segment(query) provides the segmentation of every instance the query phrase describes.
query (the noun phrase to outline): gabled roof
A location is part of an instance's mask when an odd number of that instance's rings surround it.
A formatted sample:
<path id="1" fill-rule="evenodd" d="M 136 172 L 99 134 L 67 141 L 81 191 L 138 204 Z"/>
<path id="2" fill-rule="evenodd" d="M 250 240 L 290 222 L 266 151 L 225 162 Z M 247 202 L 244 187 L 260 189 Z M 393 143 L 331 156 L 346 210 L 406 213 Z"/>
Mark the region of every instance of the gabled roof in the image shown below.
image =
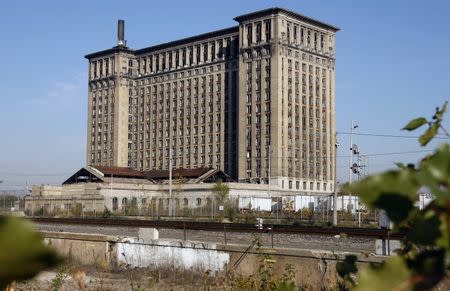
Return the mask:
<path id="1" fill-rule="evenodd" d="M 65 181 L 62 184 L 73 184 L 83 182 L 104 182 L 108 183 L 112 179 L 117 182 L 121 181 L 125 182 L 133 180 L 133 183 L 151 183 L 149 182 L 164 184 L 169 180 L 169 170 L 160 170 L 140 171 L 129 168 L 123 167 L 93 166 L 89 166 L 82 168 Z M 228 175 L 221 170 L 203 167 L 204 168 L 184 169 L 185 168 L 174 169 L 172 173 L 173 180 L 180 179 L 186 179 L 185 183 L 201 183 L 205 182 L 210 183 L 218 181 L 227 182 L 231 182 L 232 180 Z"/>
<path id="2" fill-rule="evenodd" d="M 69 184 L 73 184 L 83 182 L 103 182 L 103 175 L 97 171 L 94 170 L 89 167 L 83 167 L 61 184 L 64 184 L 62 185 Z"/>
<path id="3" fill-rule="evenodd" d="M 114 176 L 112 177 L 133 178 L 147 178 L 142 174 L 144 173 L 130 168 L 124 167 L 119 167 L 99 166 L 92 166 L 92 168 L 96 169 L 101 172 L 104 176 L 109 177 Z"/>
<path id="4" fill-rule="evenodd" d="M 180 169 L 175 169 L 172 171 L 172 175 L 173 179 L 182 178 L 186 178 L 190 179 L 193 178 L 197 178 L 201 176 L 211 170 L 211 168 L 198 168 L 190 169 L 178 168 Z M 169 178 L 169 170 L 152 170 L 144 172 L 143 171 L 144 176 L 149 179 L 156 180 L 168 180 Z"/>

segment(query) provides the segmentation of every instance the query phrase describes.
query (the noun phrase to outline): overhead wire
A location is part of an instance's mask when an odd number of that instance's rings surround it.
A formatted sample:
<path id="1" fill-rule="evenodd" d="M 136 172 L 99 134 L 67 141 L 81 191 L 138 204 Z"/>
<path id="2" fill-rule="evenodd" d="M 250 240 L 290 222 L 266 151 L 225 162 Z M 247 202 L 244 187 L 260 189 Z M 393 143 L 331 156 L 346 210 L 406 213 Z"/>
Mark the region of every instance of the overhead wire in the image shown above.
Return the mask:
<path id="1" fill-rule="evenodd" d="M 364 136 L 377 137 L 396 138 L 416 139 L 420 137 L 420 136 L 403 135 L 385 134 L 379 134 L 360 132 L 354 132 L 338 131 L 335 133 L 343 135 L 348 135 L 352 134 L 358 136 Z M 450 139 L 450 137 L 443 135 L 438 135 L 433 138 L 437 139 Z"/>

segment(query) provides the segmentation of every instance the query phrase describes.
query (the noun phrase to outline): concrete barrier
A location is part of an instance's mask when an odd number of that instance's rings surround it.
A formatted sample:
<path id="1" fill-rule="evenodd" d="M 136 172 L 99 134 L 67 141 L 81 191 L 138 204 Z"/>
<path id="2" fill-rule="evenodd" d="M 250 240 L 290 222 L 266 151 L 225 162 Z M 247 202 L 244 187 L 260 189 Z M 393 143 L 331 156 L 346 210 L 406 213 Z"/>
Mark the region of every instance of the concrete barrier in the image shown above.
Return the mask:
<path id="1" fill-rule="evenodd" d="M 56 232 L 41 232 L 46 242 L 62 255 L 67 257 L 76 264 L 83 265 L 101 265 L 112 270 L 118 270 L 128 268 L 147 268 L 151 270 L 186 271 L 196 273 L 224 274 L 230 271 L 245 276 L 257 274 L 259 266 L 265 257 L 271 257 L 274 264 L 274 275 L 281 275 L 284 271 L 286 265 L 291 264 L 295 270 L 296 282 L 300 284 L 313 286 L 319 289 L 325 286 L 335 286 L 337 279 L 335 268 L 336 261 L 342 259 L 349 253 L 343 252 L 334 252 L 318 250 L 307 250 L 275 248 L 264 248 L 247 250 L 248 246 L 244 245 L 227 245 L 189 241 L 183 241 L 159 239 L 157 240 L 128 237 L 109 236 L 105 235 Z M 380 257 L 357 254 L 359 264 L 383 261 L 385 257 Z"/>

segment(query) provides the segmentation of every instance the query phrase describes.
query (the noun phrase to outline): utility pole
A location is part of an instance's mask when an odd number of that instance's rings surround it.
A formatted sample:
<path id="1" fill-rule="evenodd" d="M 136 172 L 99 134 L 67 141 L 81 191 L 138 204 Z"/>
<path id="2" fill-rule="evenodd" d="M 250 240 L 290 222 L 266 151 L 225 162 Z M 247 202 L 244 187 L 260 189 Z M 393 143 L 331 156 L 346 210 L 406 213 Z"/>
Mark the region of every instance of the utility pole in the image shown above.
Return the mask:
<path id="1" fill-rule="evenodd" d="M 349 167 L 349 186 L 352 182 L 352 168 L 353 146 L 353 132 L 358 126 L 359 125 L 355 125 L 353 119 L 351 122 L 350 141 L 350 148 Z M 352 194 L 350 191 L 349 196 L 350 209 L 351 211 L 353 207 L 352 200 Z"/>
<path id="2" fill-rule="evenodd" d="M 334 184 L 333 191 L 334 189 L 333 198 L 333 225 L 336 226 L 337 226 L 338 221 L 337 216 L 337 176 L 336 169 L 337 171 L 336 160 L 336 155 L 339 144 L 337 141 L 337 133 L 335 133 L 335 142 L 334 161 Z"/>
<path id="3" fill-rule="evenodd" d="M 111 174 L 110 185 L 110 199 L 112 204 L 113 204 L 112 197 L 113 181 L 113 174 Z M 114 206 L 112 205 L 111 204 L 112 208 L 111 206 L 111 211 L 115 210 L 114 209 Z"/>
<path id="4" fill-rule="evenodd" d="M 270 199 L 272 199 L 271 194 L 271 148 L 269 143 L 268 148 L 268 157 L 269 155 L 268 162 L 268 195 Z M 277 202 L 276 207 L 277 215 L 277 219 L 278 217 L 278 200 Z"/>
<path id="5" fill-rule="evenodd" d="M 172 148 L 170 144 L 169 153 L 169 206 L 169 216 L 173 216 L 173 211 L 172 191 L 172 158 L 173 160 L 172 153 Z"/>
<path id="6" fill-rule="evenodd" d="M 5 207 L 5 193 L 3 193 L 3 210 Z M 3 180 L 0 180 L 0 184 L 3 183 Z"/>

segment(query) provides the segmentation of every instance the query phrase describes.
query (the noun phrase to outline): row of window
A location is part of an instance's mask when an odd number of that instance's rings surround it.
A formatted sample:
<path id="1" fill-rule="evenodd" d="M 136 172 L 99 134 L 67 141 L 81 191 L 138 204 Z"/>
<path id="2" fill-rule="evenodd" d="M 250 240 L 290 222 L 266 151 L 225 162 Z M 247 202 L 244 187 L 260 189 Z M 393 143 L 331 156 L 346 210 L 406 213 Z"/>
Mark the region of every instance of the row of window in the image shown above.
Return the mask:
<path id="1" fill-rule="evenodd" d="M 316 51 L 327 51 L 325 50 L 333 51 L 333 36 L 331 35 L 328 36 L 328 47 L 326 47 L 327 35 L 317 30 L 311 29 L 298 24 L 292 22 L 286 21 L 286 30 L 281 32 L 281 36 L 282 40 L 292 45 L 302 45 L 308 48 L 312 49 Z"/>
<path id="2" fill-rule="evenodd" d="M 267 42 L 269 42 L 272 38 L 271 24 L 271 20 L 267 18 L 267 20 L 260 21 L 252 23 L 246 24 L 244 29 L 245 33 L 244 39 L 247 41 L 244 44 L 244 46 L 249 46 L 256 43 Z"/>
<path id="3" fill-rule="evenodd" d="M 145 56 L 137 58 L 136 63 L 138 74 L 156 73 L 161 71 L 202 64 L 220 59 L 231 59 L 237 57 L 239 47 L 237 38 L 228 37 L 224 39 L 220 39 L 173 50 Z"/>
<path id="4" fill-rule="evenodd" d="M 314 190 L 318 191 L 322 190 L 327 191 L 327 183 L 317 182 L 316 183 L 316 188 L 314 188 L 314 182 L 310 182 L 308 183 L 304 181 L 302 183 L 302 189 L 300 189 L 300 181 L 296 181 L 295 184 L 295 189 L 298 190 Z M 293 189 L 293 182 L 294 181 L 290 180 L 288 182 L 288 189 Z M 283 179 L 282 181 L 282 188 L 283 190 L 285 186 L 285 182 Z M 308 186 L 309 183 L 309 188 Z"/>
<path id="5" fill-rule="evenodd" d="M 169 205 L 170 201 L 169 198 L 152 199 L 142 198 L 138 203 L 138 199 L 135 197 L 131 197 L 131 199 L 125 197 L 121 199 L 121 209 L 124 210 L 128 207 L 137 207 L 142 208 L 155 206 L 160 207 Z M 175 197 L 174 202 L 177 207 L 181 205 L 186 207 L 190 205 L 187 198 L 180 199 L 176 198 Z M 119 197 L 112 197 L 112 210 L 116 212 L 119 208 Z M 202 206 L 202 198 L 197 198 L 193 201 L 195 204 L 195 206 Z"/>

